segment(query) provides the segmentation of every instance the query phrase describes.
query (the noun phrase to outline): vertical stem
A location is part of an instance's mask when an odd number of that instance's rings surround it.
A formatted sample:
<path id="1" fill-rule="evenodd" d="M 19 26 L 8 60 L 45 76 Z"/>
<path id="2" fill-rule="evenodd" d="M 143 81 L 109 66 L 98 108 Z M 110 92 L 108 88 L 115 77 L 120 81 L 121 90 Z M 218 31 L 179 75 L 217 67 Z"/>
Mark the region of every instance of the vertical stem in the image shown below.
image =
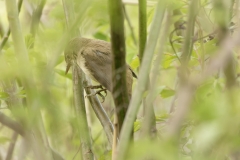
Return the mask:
<path id="1" fill-rule="evenodd" d="M 176 96 L 180 99 L 181 97 L 181 104 L 177 109 L 176 113 L 172 118 L 171 116 L 170 122 L 168 126 L 167 132 L 169 137 L 173 136 L 179 133 L 180 127 L 188 111 L 188 107 L 192 99 L 193 87 L 189 85 L 188 86 L 189 81 L 187 71 L 188 64 L 192 53 L 193 47 L 193 42 L 194 32 L 195 22 L 198 11 L 199 6 L 198 0 L 191 0 L 189 7 L 189 8 L 186 33 L 185 34 L 183 48 L 181 60 L 182 61 L 180 70 L 179 71 L 179 80 L 180 82 L 177 95 L 175 95 L 176 98 Z"/>
<path id="2" fill-rule="evenodd" d="M 149 36 L 149 40 L 147 44 L 144 52 L 144 56 L 142 62 L 145 65 L 141 65 L 139 74 L 138 83 L 134 91 L 132 99 L 130 103 L 129 107 L 123 127 L 121 132 L 120 137 L 117 153 L 117 160 L 124 160 L 126 157 L 127 149 L 128 151 L 129 142 L 131 135 L 131 131 L 133 127 L 133 123 L 137 114 L 142 98 L 144 92 L 146 88 L 148 81 L 148 77 L 150 72 L 151 64 L 153 58 L 154 52 L 158 38 L 159 33 L 163 18 L 163 17 L 165 10 L 165 6 L 164 2 L 160 1 L 158 1 L 157 7 L 154 16 Z"/>
<path id="3" fill-rule="evenodd" d="M 73 78 L 73 87 L 74 99 L 74 103 L 76 114 L 77 121 L 78 125 L 78 129 L 81 143 L 82 159 L 85 160 L 93 160 L 94 158 L 91 148 L 91 142 L 90 135 L 88 127 L 86 113 L 84 100 L 83 85 L 82 87 L 83 82 L 81 78 L 83 74 L 82 72 L 82 75 L 78 75 L 78 73 L 77 64 L 74 64 L 72 68 Z"/>
<path id="4" fill-rule="evenodd" d="M 33 36 L 34 38 L 36 34 L 37 33 L 40 20 L 42 13 L 43 8 L 46 2 L 46 0 L 40 0 L 40 2 L 37 6 L 37 7 L 33 12 L 31 25 L 30 32 Z"/>
<path id="5" fill-rule="evenodd" d="M 139 7 L 138 6 L 139 12 L 139 59 L 142 66 L 142 60 L 147 39 L 147 15 L 146 11 L 147 9 L 146 0 L 140 0 L 138 1 Z M 147 118 L 146 117 L 146 109 L 148 113 L 151 114 L 150 119 L 151 123 L 144 123 L 145 126 L 141 127 L 143 128 L 141 133 L 142 133 L 143 136 L 152 135 L 152 137 L 154 137 L 156 129 L 156 125 L 155 118 L 154 108 L 152 103 L 146 103 L 146 99 L 144 97 L 143 102 L 144 118 L 149 119 Z M 148 87 L 150 87 L 150 85 L 148 82 Z M 146 107 L 147 105 L 148 107 L 148 108 Z M 146 129 L 148 130 L 145 130 Z"/>
<path id="6" fill-rule="evenodd" d="M 181 59 L 185 66 L 186 65 L 187 65 L 192 53 L 193 45 L 194 29 L 195 25 L 195 21 L 198 11 L 198 0 L 191 0 L 189 7 L 188 17 L 187 26 L 186 30 L 187 30 L 184 40 L 182 55 Z"/>
<path id="7" fill-rule="evenodd" d="M 125 5 L 123 5 L 123 9 L 126 20 L 130 30 L 132 39 L 135 45 L 137 45 L 137 42 L 136 37 L 134 33 L 134 29 L 132 25 L 131 21 L 127 13 Z"/>
<path id="8" fill-rule="evenodd" d="M 214 8 L 215 18 L 219 27 L 220 32 L 218 36 L 218 40 L 221 45 L 222 42 L 230 33 L 229 29 L 232 16 L 233 12 L 233 8 L 234 2 L 236 0 L 231 0 L 226 2 L 225 0 L 215 0 L 214 3 Z M 235 67 L 235 63 L 233 55 L 231 53 L 231 57 L 229 58 L 227 63 L 224 69 L 224 73 L 226 78 L 226 85 L 229 89 L 230 88 L 236 85 L 236 78 Z M 225 4 L 227 3 L 228 5 Z M 220 17 L 222 18 L 219 18 Z"/>
<path id="9" fill-rule="evenodd" d="M 4 36 L 1 41 L 0 44 L 0 53 L 1 55 L 1 51 L 4 46 L 6 43 L 8 39 L 11 32 L 10 30 L 10 26 L 7 31 L 4 35 Z M 19 14 L 22 6 L 22 4 L 23 0 L 19 0 L 18 3 L 18 12 Z"/>
<path id="10" fill-rule="evenodd" d="M 147 8 L 146 4 L 146 0 L 138 0 L 139 8 L 138 7 L 139 11 L 139 58 L 141 63 L 142 59 L 143 56 L 146 43 L 147 35 L 147 19 L 146 6 Z"/>
<path id="11" fill-rule="evenodd" d="M 110 23 L 111 27 L 111 34 L 113 58 L 112 74 L 113 76 L 112 83 L 113 81 L 113 96 L 116 108 L 115 112 L 116 112 L 119 125 L 119 131 L 122 131 L 121 130 L 125 116 L 129 102 L 129 99 L 127 91 L 126 76 L 125 48 L 124 31 L 124 20 L 122 6 L 122 2 L 121 0 L 117 0 L 115 1 L 109 0 Z"/>
<path id="12" fill-rule="evenodd" d="M 151 82 L 149 86 L 149 92 L 146 98 L 146 105 L 150 107 L 148 107 L 145 108 L 145 115 L 144 120 L 142 126 L 142 130 L 143 136 L 149 136 L 154 137 L 156 133 L 156 128 L 157 127 L 153 128 L 152 123 L 153 119 L 155 123 L 155 116 L 153 111 L 152 110 L 149 105 L 152 105 L 154 101 L 154 95 L 156 92 L 157 81 L 160 73 L 160 69 L 159 65 L 161 62 L 162 55 L 164 50 L 165 42 L 166 44 L 166 38 L 164 37 L 167 37 L 170 26 L 170 21 L 171 17 L 169 13 L 170 12 L 166 12 L 166 18 L 165 25 L 160 29 L 162 29 L 159 40 L 159 46 L 158 44 L 156 59 L 154 60 L 153 67 L 151 73 Z"/>
<path id="13" fill-rule="evenodd" d="M 85 105 L 84 94 L 83 83 L 85 75 L 83 73 L 79 68 L 77 64 L 73 64 L 72 68 L 73 80 L 73 88 L 74 104 L 76 116 L 78 127 L 79 134 L 81 145 L 82 159 L 85 160 L 93 160 L 94 156 L 91 149 L 91 143 L 90 132 L 88 126 L 86 111 Z M 66 22 L 68 29 L 72 26 L 75 19 L 75 16 L 73 4 L 73 1 L 67 0 L 63 0 L 63 5 L 65 14 Z M 73 30 L 70 35 L 73 35 L 78 34 L 77 30 Z"/>
<path id="14" fill-rule="evenodd" d="M 8 150 L 6 158 L 6 160 L 11 160 L 12 158 L 13 153 L 15 146 L 18 136 L 18 133 L 16 132 L 14 132 L 12 136 L 10 144 Z"/>

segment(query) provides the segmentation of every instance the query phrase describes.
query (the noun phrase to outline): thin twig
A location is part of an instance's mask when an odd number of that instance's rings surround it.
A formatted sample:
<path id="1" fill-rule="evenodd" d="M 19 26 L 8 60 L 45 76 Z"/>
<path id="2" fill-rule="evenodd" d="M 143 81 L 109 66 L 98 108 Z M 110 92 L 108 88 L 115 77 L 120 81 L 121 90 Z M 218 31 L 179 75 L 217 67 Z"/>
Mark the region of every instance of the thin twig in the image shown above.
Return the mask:
<path id="1" fill-rule="evenodd" d="M 125 17 L 127 21 L 127 23 L 130 29 L 131 35 L 132 38 L 135 45 L 137 45 L 137 42 L 136 37 L 134 32 L 134 28 L 133 27 L 130 19 L 127 13 L 125 5 L 123 5 L 123 9 Z"/>
<path id="2" fill-rule="evenodd" d="M 18 133 L 16 132 L 14 132 L 12 136 L 11 140 L 7 153 L 6 160 L 11 160 L 12 158 L 13 153 L 15 146 L 18 136 Z"/>
<path id="3" fill-rule="evenodd" d="M 197 86 L 199 86 L 205 80 L 210 76 L 219 71 L 220 68 L 224 68 L 232 56 L 232 50 L 237 47 L 239 48 L 240 44 L 240 29 L 235 35 L 233 38 L 229 33 L 228 36 L 223 40 L 222 44 L 219 49 L 214 56 L 212 56 L 209 62 L 209 65 L 205 67 L 203 73 L 195 77 L 188 79 L 184 86 L 182 86 L 179 90 L 178 95 L 179 95 L 178 99 L 181 100 L 177 103 L 179 104 L 175 114 L 174 115 L 170 120 L 167 129 L 166 134 L 165 132 L 166 137 L 171 137 L 178 133 L 179 129 L 186 114 L 187 114 Z"/>
<path id="4" fill-rule="evenodd" d="M 23 136 L 25 135 L 25 132 L 21 125 L 22 124 L 20 124 L 16 121 L 11 119 L 11 118 L 0 112 L 0 121 L 1 123 L 14 131 Z"/>
<path id="5" fill-rule="evenodd" d="M 99 101 L 99 99 L 95 96 L 88 96 L 88 98 L 96 115 L 100 122 L 104 130 L 110 144 L 112 144 L 113 132 L 113 125 L 111 121 L 106 112 Z M 83 84 L 87 95 L 94 94 L 94 92 L 92 92 L 90 88 L 86 87 L 89 86 L 91 86 L 91 82 L 90 84 L 87 80 L 84 80 Z M 78 69 L 79 71 L 79 68 Z"/>

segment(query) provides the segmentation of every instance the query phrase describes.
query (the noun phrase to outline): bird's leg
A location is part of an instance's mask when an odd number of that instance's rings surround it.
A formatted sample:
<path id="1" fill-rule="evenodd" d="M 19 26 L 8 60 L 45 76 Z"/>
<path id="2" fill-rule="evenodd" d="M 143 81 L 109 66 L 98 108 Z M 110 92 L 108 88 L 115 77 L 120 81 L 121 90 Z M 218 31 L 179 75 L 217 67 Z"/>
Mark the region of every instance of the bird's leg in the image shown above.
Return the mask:
<path id="1" fill-rule="evenodd" d="M 94 86 L 86 86 L 85 88 L 95 89 L 102 88 L 94 93 L 86 95 L 86 97 L 97 95 L 99 95 L 102 99 L 103 100 L 102 103 L 105 101 L 105 97 L 107 96 L 107 89 L 103 88 L 102 85 L 98 85 Z M 104 91 L 105 92 L 105 96 L 100 92 Z"/>
<path id="2" fill-rule="evenodd" d="M 91 85 L 84 87 L 86 88 L 95 89 L 99 89 L 99 88 L 103 89 L 102 85 Z"/>

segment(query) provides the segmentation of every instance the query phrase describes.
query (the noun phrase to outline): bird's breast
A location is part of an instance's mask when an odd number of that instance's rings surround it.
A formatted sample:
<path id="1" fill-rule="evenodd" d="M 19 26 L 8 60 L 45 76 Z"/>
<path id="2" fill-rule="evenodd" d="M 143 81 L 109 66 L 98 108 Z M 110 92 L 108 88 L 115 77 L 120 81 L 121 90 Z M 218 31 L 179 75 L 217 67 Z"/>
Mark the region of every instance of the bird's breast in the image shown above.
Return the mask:
<path id="1" fill-rule="evenodd" d="M 77 61 L 78 66 L 80 67 L 85 74 L 86 75 L 90 78 L 96 81 L 96 80 L 93 76 L 93 75 L 90 70 L 86 67 L 86 61 L 84 57 L 80 56 L 78 56 Z"/>

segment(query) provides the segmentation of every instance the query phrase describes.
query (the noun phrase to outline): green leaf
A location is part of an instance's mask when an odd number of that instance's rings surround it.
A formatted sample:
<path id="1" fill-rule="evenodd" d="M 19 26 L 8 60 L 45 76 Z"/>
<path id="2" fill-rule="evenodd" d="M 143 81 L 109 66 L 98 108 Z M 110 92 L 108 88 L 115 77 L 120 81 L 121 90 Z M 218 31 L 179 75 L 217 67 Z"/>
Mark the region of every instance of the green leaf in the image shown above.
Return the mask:
<path id="1" fill-rule="evenodd" d="M 135 121 L 134 124 L 134 132 L 137 132 L 141 127 L 141 122 L 139 121 Z"/>
<path id="2" fill-rule="evenodd" d="M 172 96 L 175 95 L 175 90 L 173 90 L 169 88 L 164 88 L 160 93 L 161 97 L 163 98 L 167 98 Z"/>
<path id="3" fill-rule="evenodd" d="M 20 88 L 18 92 L 18 96 L 22 97 L 26 97 L 26 90 L 22 88 Z"/>
<path id="4" fill-rule="evenodd" d="M 156 121 L 160 122 L 164 122 L 169 118 L 169 114 L 163 114 L 159 116 L 157 116 L 155 117 Z"/>
<path id="5" fill-rule="evenodd" d="M 0 92 L 0 99 L 5 100 L 9 97 L 9 94 L 5 92 Z"/>
<path id="6" fill-rule="evenodd" d="M 161 64 L 164 69 L 166 69 L 172 67 L 172 63 L 176 60 L 177 60 L 177 56 L 172 54 L 173 55 L 169 54 L 166 53 L 164 56 L 163 63 Z"/>
<path id="7" fill-rule="evenodd" d="M 137 57 L 133 58 L 133 59 L 130 65 L 131 65 L 131 67 L 135 70 L 138 68 L 140 63 L 139 64 L 139 59 L 140 58 Z"/>
<path id="8" fill-rule="evenodd" d="M 69 74 L 65 74 L 65 71 L 59 69 L 55 69 L 55 72 L 62 76 L 72 80 L 72 74 L 68 73 Z"/>
<path id="9" fill-rule="evenodd" d="M 33 44 L 34 44 L 34 40 L 33 35 L 29 34 L 25 36 L 25 41 L 27 48 L 32 48 Z"/>
<path id="10" fill-rule="evenodd" d="M 93 36 L 94 38 L 103 40 L 108 41 L 108 39 L 107 35 L 102 32 L 96 32 Z"/>

